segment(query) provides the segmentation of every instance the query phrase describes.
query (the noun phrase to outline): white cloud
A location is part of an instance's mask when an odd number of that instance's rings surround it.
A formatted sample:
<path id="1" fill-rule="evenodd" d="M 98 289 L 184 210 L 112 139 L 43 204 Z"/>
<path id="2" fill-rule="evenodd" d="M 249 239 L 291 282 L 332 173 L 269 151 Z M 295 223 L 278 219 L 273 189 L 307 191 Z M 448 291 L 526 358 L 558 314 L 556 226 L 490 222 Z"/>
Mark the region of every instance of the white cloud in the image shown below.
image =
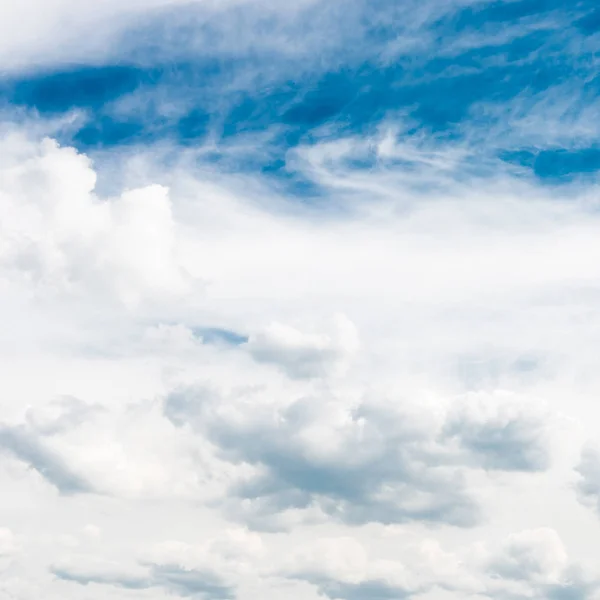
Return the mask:
<path id="1" fill-rule="evenodd" d="M 163 186 L 152 186 L 126 191 L 117 199 L 100 199 L 94 193 L 96 175 L 88 158 L 47 139 L 38 144 L 10 136 L 2 142 L 3 158 L 0 168 L 0 198 L 1 230 L 0 263 L 5 274 L 20 281 L 30 281 L 39 286 L 42 294 L 66 291 L 74 293 L 113 293 L 128 305 L 133 306 L 148 296 L 177 295 L 187 291 L 188 278 L 178 259 L 176 236 L 168 192 Z"/>
<path id="2" fill-rule="evenodd" d="M 485 585 L 487 593 L 493 598 L 502 598 L 517 595 L 528 597 L 570 598 L 596 598 L 600 583 L 597 572 L 590 572 L 586 564 L 576 562 L 570 559 L 560 538 L 554 530 L 547 528 L 527 530 L 509 536 L 488 566 L 487 571 L 489 578 Z"/>
<path id="3" fill-rule="evenodd" d="M 17 545 L 14 535 L 10 529 L 6 528 L 0 528 L 0 559 L 12 556 L 16 551 Z"/>
<path id="4" fill-rule="evenodd" d="M 91 524 L 87 524 L 82 530 L 85 535 L 90 537 L 93 538 L 97 538 L 101 536 L 101 529 L 95 525 Z"/>
<path id="5" fill-rule="evenodd" d="M 200 544 L 191 544 L 175 541 L 169 541 L 157 543 L 148 548 L 138 550 L 136 556 L 130 556 L 126 563 L 99 559 L 93 555 L 68 557 L 54 561 L 51 570 L 55 577 L 65 582 L 82 586 L 95 585 L 127 590 L 163 590 L 176 596 L 201 598 L 209 600 L 236 598 L 236 583 L 245 575 L 251 574 L 263 552 L 263 545 L 259 536 L 245 530 L 229 529 L 217 537 Z"/>
<path id="6" fill-rule="evenodd" d="M 284 5 L 273 0 L 226 0 L 219 2 L 211 0 L 129 0 L 125 3 L 114 0 L 100 0 L 91 6 L 72 0 L 50 0 L 44 3 L 37 0 L 25 0 L 18 4 L 3 5 L 3 20 L 0 30 L 0 64 L 4 70 L 13 71 L 77 64 L 96 64 L 114 55 L 116 48 L 126 53 L 131 50 L 131 36 L 140 44 L 148 43 L 149 32 L 139 25 L 145 25 L 157 35 L 157 28 L 170 18 L 172 30 L 182 34 L 182 26 L 197 23 L 196 36 L 203 40 L 202 22 L 223 20 L 220 24 L 224 34 L 220 50 L 240 51 L 253 47 L 275 47 L 285 52 L 291 27 L 289 15 L 294 15 L 313 4 L 315 0 L 300 0 Z M 276 20 L 278 25 L 267 39 L 255 35 L 250 27 L 241 35 L 234 36 L 228 29 L 230 19 L 223 19 L 223 12 L 245 9 L 247 18 L 258 20 L 266 13 Z M 199 51 L 199 43 L 192 39 L 186 41 L 186 51 Z M 172 48 L 167 34 L 161 42 L 173 53 L 182 52 L 182 47 Z M 312 37 L 313 41 L 319 40 L 323 43 L 323 33 Z M 336 14 L 335 3 L 332 12 Z M 295 45 L 302 44 L 298 39 Z"/>
<path id="7" fill-rule="evenodd" d="M 190 425 L 193 431 L 212 442 L 223 459 L 234 464 L 249 464 L 257 469 L 251 476 L 247 474 L 230 490 L 229 509 L 232 515 L 243 516 L 256 526 L 269 528 L 275 524 L 273 517 L 291 509 L 305 511 L 308 519 L 327 515 L 349 524 L 376 522 L 397 523 L 417 521 L 473 527 L 481 518 L 480 509 L 467 484 L 469 469 L 481 467 L 508 472 L 544 471 L 550 466 L 546 441 L 541 434 L 547 427 L 546 418 L 534 411 L 530 419 L 527 415 L 528 408 L 494 396 L 480 396 L 477 403 L 468 398 L 459 408 L 456 400 L 436 398 L 438 415 L 430 413 L 430 405 L 419 406 L 418 399 L 374 397 L 371 390 L 355 389 L 353 394 L 338 393 L 334 395 L 319 393 L 286 399 L 276 396 L 267 388 L 223 394 L 203 387 L 176 389 L 166 397 L 164 413 L 176 426 Z M 453 445 L 457 438 L 462 447 L 457 451 Z M 447 415 L 439 408 L 450 404 Z"/>
<path id="8" fill-rule="evenodd" d="M 558 582 L 567 565 L 568 557 L 562 542 L 554 530 L 548 529 L 540 529 L 514 534 L 508 538 L 499 556 L 493 560 L 491 569 L 494 574 L 513 580 L 527 580 L 532 582 L 549 584 Z"/>
<path id="9" fill-rule="evenodd" d="M 320 594 L 328 598 L 368 598 L 379 597 L 384 598 L 403 597 L 412 595 L 414 583 L 400 561 L 370 560 L 363 546 L 352 538 L 334 538 L 321 540 L 307 547 L 293 553 L 285 572 L 288 577 L 307 581 L 316 587 Z"/>
<path id="10" fill-rule="evenodd" d="M 256 334 L 251 335 L 245 346 L 256 361 L 280 366 L 287 374 L 294 378 L 324 377 L 331 372 L 343 375 L 349 366 L 349 361 L 359 348 L 358 334 L 352 322 L 342 315 L 335 317 L 333 334 L 304 333 L 290 326 L 279 323 L 272 323 Z"/>
<path id="11" fill-rule="evenodd" d="M 582 449 L 579 465 L 578 463 L 576 470 L 579 476 L 577 483 L 577 489 L 579 497 L 583 504 L 588 506 L 600 516 L 600 451 L 593 445 L 589 443 Z"/>
<path id="12" fill-rule="evenodd" d="M 323 160 L 331 147 L 308 148 L 334 201 L 342 205 L 341 179 L 353 196 L 344 214 L 308 206 L 292 208 L 261 183 L 174 167 L 170 174 L 149 161 L 150 179 L 105 199 L 94 194 L 95 171 L 88 159 L 69 149 L 14 137 L 4 140 L 0 171 L 1 394 L 0 421 L 0 526 L 9 528 L 27 551 L 11 560 L 0 593 L 15 598 L 157 598 L 166 591 L 235 594 L 241 599 L 281 597 L 314 600 L 318 594 L 351 599 L 412 595 L 433 600 L 449 597 L 594 597 L 597 576 L 580 567 L 581 556 L 593 555 L 600 524 L 576 501 L 571 458 L 581 439 L 595 434 L 598 336 L 597 291 L 598 220 L 583 195 L 563 201 L 530 184 L 469 191 L 455 183 L 430 195 L 417 193 L 405 176 L 375 170 L 358 181 L 339 158 Z M 579 497 L 597 507 L 596 456 L 587 451 L 580 465 Z M 447 169 L 453 158 L 402 148 L 428 169 Z M 212 329 L 233 334 L 236 344 L 203 343 L 202 332 Z M 488 546 L 487 562 L 473 560 L 478 540 Z M 396 523 L 400 534 L 380 538 L 382 523 Z M 568 435 L 553 424 L 567 414 Z M 240 521 L 262 533 L 233 528 Z M 549 525 L 557 529 L 514 532 Z"/>
<path id="13" fill-rule="evenodd" d="M 494 397 L 469 395 L 464 401 L 455 403 L 452 408 L 446 424 L 444 434 L 455 439 L 463 449 L 472 453 L 484 468 L 493 469 L 523 471 L 542 471 L 548 468 L 550 463 L 549 449 L 550 433 L 550 422 L 543 408 L 530 399 L 514 397 L 510 395 L 498 393 Z"/>
<path id="14" fill-rule="evenodd" d="M 589 575 L 583 566 L 570 560 L 558 535 L 551 529 L 538 529 L 514 533 L 499 544 L 489 562 L 481 560 L 482 547 L 480 543 L 450 553 L 433 540 L 397 546 L 393 550 L 394 558 L 384 558 L 375 546 L 368 550 L 353 538 L 328 538 L 297 548 L 279 568 L 281 575 L 306 581 L 314 585 L 324 597 L 349 600 L 375 598 L 432 598 L 463 597 L 483 598 L 538 597 L 561 598 L 565 597 L 594 598 L 598 585 L 598 578 Z"/>

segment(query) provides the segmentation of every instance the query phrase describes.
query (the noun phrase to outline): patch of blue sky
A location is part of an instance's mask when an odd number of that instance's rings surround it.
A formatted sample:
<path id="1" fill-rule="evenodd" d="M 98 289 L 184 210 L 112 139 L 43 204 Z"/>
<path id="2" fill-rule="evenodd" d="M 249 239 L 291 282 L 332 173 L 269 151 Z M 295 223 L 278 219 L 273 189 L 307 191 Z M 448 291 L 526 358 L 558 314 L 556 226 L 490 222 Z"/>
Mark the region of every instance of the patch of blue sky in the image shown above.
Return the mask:
<path id="1" fill-rule="evenodd" d="M 217 328 L 208 328 L 198 327 L 193 329 L 194 335 L 202 340 L 202 343 L 215 345 L 216 344 L 223 344 L 233 346 L 237 346 L 248 342 L 248 336 L 227 329 Z"/>
<path id="2" fill-rule="evenodd" d="M 600 7 L 598 9 L 588 12 L 575 22 L 576 26 L 586 35 L 593 35 L 600 32 Z"/>
<path id="3" fill-rule="evenodd" d="M 598 9 L 592 1 L 526 0 L 478 2 L 429 21 L 418 32 L 427 42 L 389 53 L 400 37 L 409 35 L 406 24 L 386 17 L 398 16 L 392 2 L 380 0 L 376 6 L 357 1 L 349 3 L 348 18 L 338 11 L 340 33 L 327 47 L 322 61 L 317 58 L 319 47 L 307 61 L 307 49 L 280 58 L 271 46 L 240 43 L 240 48 L 221 48 L 226 33 L 245 17 L 243 9 L 220 15 L 227 27 L 215 21 L 191 23 L 176 29 L 183 37 L 176 51 L 167 25 L 149 24 L 153 35 L 139 30 L 129 38 L 128 63 L 73 68 L 47 73 L 26 74 L 5 83 L 0 90 L 4 101 L 50 116 L 80 109 L 87 116 L 78 131 L 65 133 L 65 140 L 86 151 L 130 144 L 146 144 L 165 140 L 187 147 L 201 146 L 208 139 L 223 150 L 214 153 L 213 161 L 229 160 L 226 150 L 242 137 L 270 130 L 267 149 L 248 149 L 248 156 L 235 164 L 276 179 L 293 195 L 319 195 L 318 185 L 286 167 L 286 156 L 295 146 L 338 137 L 373 134 L 382 123 L 393 123 L 400 113 L 411 123 L 413 135 L 427 134 L 439 143 L 476 140 L 483 163 L 492 156 L 529 170 L 530 175 L 553 182 L 600 170 L 593 148 L 578 150 L 571 144 L 556 148 L 541 135 L 534 148 L 524 147 L 506 122 L 506 111 L 492 109 L 530 98 L 536 106 L 553 90 L 566 86 L 584 107 L 597 102 L 600 92 L 593 59 L 600 42 L 581 42 L 597 32 Z M 295 22 L 286 23 L 279 34 L 297 39 L 310 25 L 310 13 L 300 13 Z M 272 16 L 254 22 L 266 38 L 279 27 Z M 194 31 L 202 38 L 206 54 L 200 57 L 193 42 Z M 373 160 L 359 160 L 350 166 L 356 170 L 373 168 Z M 385 16 L 377 19 L 376 7 Z"/>
<path id="4" fill-rule="evenodd" d="M 577 176 L 593 175 L 600 170 L 600 146 L 576 148 L 571 149 L 559 148 L 541 150 L 533 149 L 523 149 L 516 151 L 501 152 L 500 157 L 508 163 L 533 171 L 540 179 L 547 180 L 551 183 L 570 182 Z"/>
<path id="5" fill-rule="evenodd" d="M 97 147 L 109 147 L 121 145 L 128 142 L 139 142 L 143 140 L 147 141 L 149 136 L 143 122 L 119 121 L 107 116 L 103 116 L 88 123 L 78 130 L 71 139 L 77 145 L 84 148 Z"/>
<path id="6" fill-rule="evenodd" d="M 593 173 L 600 170 L 600 147 L 570 150 L 564 149 L 546 150 L 539 152 L 535 160 L 533 167 L 534 171 L 538 176 L 543 178 L 560 179 L 571 177 L 580 174 Z"/>
<path id="7" fill-rule="evenodd" d="M 148 74 L 142 69 L 132 66 L 109 65 L 99 67 L 85 66 L 52 73 L 37 74 L 5 81 L 1 92 L 11 103 L 34 108 L 42 114 L 57 114 L 76 107 L 97 110 L 119 97 L 133 92 L 145 81 L 150 81 Z"/>
<path id="8" fill-rule="evenodd" d="M 263 165 L 259 168 L 263 175 L 271 184 L 274 189 L 284 195 L 290 195 L 314 201 L 325 196 L 322 188 L 300 171 L 292 169 L 283 158 L 277 158 L 269 163 Z"/>
<path id="9" fill-rule="evenodd" d="M 561 0 L 494 0 L 490 2 L 473 3 L 475 5 L 468 5 L 447 18 L 458 33 L 467 30 L 484 30 L 490 27 L 495 27 L 525 20 L 539 20 L 557 13 L 564 12 L 582 18 L 595 8 L 594 2 L 590 0 L 574 0 L 568 3 Z"/>

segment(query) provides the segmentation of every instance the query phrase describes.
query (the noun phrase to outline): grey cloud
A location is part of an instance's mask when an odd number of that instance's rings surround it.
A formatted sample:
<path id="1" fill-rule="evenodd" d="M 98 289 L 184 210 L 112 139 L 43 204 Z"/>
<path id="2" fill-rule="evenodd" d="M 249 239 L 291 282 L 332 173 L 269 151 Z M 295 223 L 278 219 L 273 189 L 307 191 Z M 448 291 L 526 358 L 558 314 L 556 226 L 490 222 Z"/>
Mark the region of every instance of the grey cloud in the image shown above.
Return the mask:
<path id="1" fill-rule="evenodd" d="M 230 490 L 235 498 L 251 501 L 254 514 L 244 516 L 255 525 L 268 526 L 274 515 L 290 508 L 305 509 L 316 508 L 343 522 L 354 524 L 373 522 L 398 523 L 416 520 L 465 526 L 474 525 L 480 517 L 478 506 L 468 493 L 462 470 L 444 459 L 444 454 L 434 445 L 431 432 L 395 408 L 360 406 L 354 409 L 339 408 L 329 400 L 302 398 L 285 408 L 261 410 L 247 402 L 236 407 L 245 413 L 234 421 L 221 412 L 222 400 L 205 389 L 178 390 L 167 397 L 164 407 L 165 415 L 177 426 L 189 423 L 216 446 L 223 457 L 233 463 L 248 463 L 257 467 L 261 473 Z M 311 439 L 312 432 L 319 430 L 324 438 Z M 345 424 L 340 430 L 337 419 L 341 415 Z M 230 508 L 233 513 L 240 508 L 234 502 Z"/>
<path id="2" fill-rule="evenodd" d="M 200 338 L 203 344 L 209 344 L 216 345 L 223 344 L 233 346 L 237 346 L 248 342 L 248 336 L 228 329 L 209 327 L 197 327 L 193 329 L 194 335 Z"/>
<path id="3" fill-rule="evenodd" d="M 325 578 L 316 578 L 308 576 L 303 578 L 317 587 L 320 594 L 334 600 L 403 600 L 410 597 L 416 593 L 378 580 L 369 580 L 358 583 L 348 583 Z"/>
<path id="4" fill-rule="evenodd" d="M 526 598 L 533 600 L 592 600 L 596 598 L 595 593 L 597 586 L 592 586 L 585 584 L 570 583 L 545 586 L 535 586 L 527 587 L 526 593 L 516 592 L 507 589 L 487 591 L 485 597 L 491 600 L 522 600 Z"/>
<path id="5" fill-rule="evenodd" d="M 493 559 L 490 565 L 490 570 L 493 575 L 503 578 L 519 581 L 526 581 L 537 578 L 546 579 L 552 579 L 563 571 L 567 563 L 567 554 L 557 534 L 553 530 L 540 529 L 519 534 L 510 538 L 500 554 Z"/>
<path id="6" fill-rule="evenodd" d="M 598 588 L 598 584 L 575 580 L 568 583 L 554 585 L 545 587 L 540 596 L 549 600 L 586 600 L 592 596 Z"/>
<path id="7" fill-rule="evenodd" d="M 586 600 L 598 597 L 598 592 L 600 589 L 600 580 L 596 574 L 592 577 L 588 572 L 587 574 L 577 565 L 572 565 L 565 572 L 561 583 L 550 586 L 544 590 L 544 596 L 550 600 Z"/>
<path id="8" fill-rule="evenodd" d="M 510 471 L 541 471 L 549 465 L 545 416 L 497 398 L 487 398 L 488 402 L 466 403 L 452 410 L 441 424 L 431 420 L 423 410 L 417 417 L 398 402 L 375 403 L 364 401 L 352 407 L 329 398 L 301 398 L 286 406 L 265 407 L 247 398 L 221 398 L 214 392 L 202 387 L 174 391 L 165 399 L 164 414 L 177 426 L 188 424 L 214 444 L 223 458 L 233 463 L 254 465 L 259 473 L 233 487 L 225 505 L 231 513 L 256 527 L 277 528 L 275 516 L 289 509 L 315 509 L 348 524 L 362 524 L 370 522 L 395 523 L 422 521 L 467 527 L 475 525 L 481 518 L 479 506 L 466 486 L 466 473 L 469 468 L 483 468 Z"/>
<path id="9" fill-rule="evenodd" d="M 533 600 L 590 600 L 597 598 L 596 593 L 599 587 L 598 581 L 586 581 L 575 576 L 573 579 L 549 585 L 537 585 L 533 582 L 528 586 L 527 597 Z M 523 595 L 507 590 L 487 591 L 487 596 L 496 600 L 522 600 Z"/>
<path id="10" fill-rule="evenodd" d="M 525 531 L 509 537 L 502 550 L 493 558 L 488 567 L 488 574 L 501 585 L 495 585 L 493 591 L 488 590 L 488 594 L 494 598 L 511 600 L 516 597 L 514 591 L 509 587 L 504 588 L 501 583 L 505 581 L 517 582 L 529 589 L 528 597 L 553 600 L 587 600 L 598 588 L 598 579 L 587 577 L 578 564 L 571 563 L 562 542 L 554 530 L 544 528 L 535 530 Z"/>
<path id="11" fill-rule="evenodd" d="M 580 461 L 576 469 L 580 477 L 576 487 L 581 502 L 585 505 L 591 507 L 600 517 L 600 452 L 595 448 L 591 446 L 586 446 L 582 451 Z"/>
<path id="12" fill-rule="evenodd" d="M 150 587 L 148 578 L 131 576 L 123 574 L 101 573 L 97 573 L 75 570 L 63 567 L 51 567 L 51 573 L 60 580 L 76 583 L 80 585 L 98 584 L 103 585 L 110 585 L 135 590 L 146 589 Z"/>
<path id="13" fill-rule="evenodd" d="M 83 493 L 92 491 L 90 484 L 81 476 L 72 471 L 63 459 L 46 446 L 38 436 L 21 426 L 12 427 L 0 424 L 0 449 L 8 452 L 19 460 L 27 464 L 41 475 L 47 481 L 65 495 Z"/>
<path id="14" fill-rule="evenodd" d="M 200 600 L 233 600 L 235 596 L 235 589 L 215 573 L 204 570 L 185 569 L 176 565 L 151 564 L 147 576 L 137 576 L 124 573 L 98 572 L 71 569 L 63 567 L 52 567 L 51 571 L 57 578 L 82 585 L 94 584 L 107 585 L 126 589 L 137 590 L 160 588 L 181 597 L 196 598 Z"/>
<path id="15" fill-rule="evenodd" d="M 175 565 L 153 565 L 151 578 L 154 586 L 159 586 L 180 596 L 193 597 L 209 600 L 227 600 L 235 598 L 234 588 L 226 583 L 221 577 L 214 573 L 202 570 L 187 570 Z"/>
<path id="16" fill-rule="evenodd" d="M 485 407 L 481 412 L 478 407 L 464 404 L 450 414 L 444 430 L 444 435 L 457 441 L 460 447 L 469 454 L 472 460 L 487 469 L 493 470 L 534 472 L 546 470 L 551 463 L 546 435 L 547 431 L 545 416 L 514 405 L 510 411 L 504 411 L 504 406 Z"/>
<path id="17" fill-rule="evenodd" d="M 341 358 L 340 353 L 334 348 L 319 349 L 308 347 L 290 348 L 285 350 L 261 338 L 250 338 L 247 345 L 250 353 L 257 362 L 279 366 L 291 377 L 295 379 L 300 379 L 324 376 L 330 368 Z"/>
<path id="18" fill-rule="evenodd" d="M 211 405 L 217 393 L 207 388 L 197 387 L 192 390 L 179 390 L 172 393 L 168 396 L 164 404 L 163 410 L 166 417 L 175 425 L 180 427 L 192 420 L 202 419 L 202 407 Z"/>

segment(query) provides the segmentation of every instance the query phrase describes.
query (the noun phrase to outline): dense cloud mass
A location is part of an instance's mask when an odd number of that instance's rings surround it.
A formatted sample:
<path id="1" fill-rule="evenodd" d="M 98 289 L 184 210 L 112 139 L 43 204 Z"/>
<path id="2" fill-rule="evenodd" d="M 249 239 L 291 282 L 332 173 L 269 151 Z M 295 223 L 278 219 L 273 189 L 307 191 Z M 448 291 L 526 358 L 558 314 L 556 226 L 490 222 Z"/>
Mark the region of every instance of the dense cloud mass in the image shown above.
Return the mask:
<path id="1" fill-rule="evenodd" d="M 225 460 L 256 466 L 257 473 L 234 487 L 231 493 L 245 500 L 244 506 L 259 512 L 266 525 L 278 513 L 287 509 L 313 509 L 350 524 L 377 522 L 388 524 L 414 521 L 447 523 L 460 526 L 472 526 L 480 520 L 479 508 L 466 487 L 466 469 L 475 467 L 513 471 L 535 471 L 547 468 L 546 448 L 540 434 L 545 425 L 541 417 L 520 414 L 490 396 L 475 403 L 467 403 L 437 422 L 428 411 L 400 398 L 355 400 L 321 394 L 287 401 L 256 402 L 256 392 L 225 398 L 209 390 L 192 388 L 174 391 L 165 401 L 165 415 L 176 425 L 190 424 L 199 434 L 211 441 Z M 494 412 L 485 421 L 478 413 L 482 403 L 494 406 Z M 454 438 L 460 441 L 460 450 L 455 449 Z"/>
<path id="2" fill-rule="evenodd" d="M 600 322 L 599 101 L 595 58 L 600 48 L 600 14 L 595 2 L 456 0 L 304 0 L 148 1 L 0 0 L 0 499 L 0 600 L 256 600 L 600 600 L 600 434 L 598 426 Z"/>

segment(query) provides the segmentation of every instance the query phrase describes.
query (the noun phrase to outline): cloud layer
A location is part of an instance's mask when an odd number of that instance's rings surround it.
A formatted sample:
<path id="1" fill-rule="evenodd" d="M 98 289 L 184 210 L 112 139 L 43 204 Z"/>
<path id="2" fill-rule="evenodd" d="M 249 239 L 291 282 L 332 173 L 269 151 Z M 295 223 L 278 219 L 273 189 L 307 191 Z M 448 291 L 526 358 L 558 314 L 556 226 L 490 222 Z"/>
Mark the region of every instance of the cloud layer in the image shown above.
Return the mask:
<path id="1" fill-rule="evenodd" d="M 2 8 L 0 35 L 0 320 L 0 600 L 153 600 L 167 596 L 203 600 L 420 600 L 599 599 L 600 571 L 594 561 L 600 529 L 600 469 L 597 359 L 600 337 L 597 86 L 598 10 L 593 2 L 457 0 L 408 2 L 236 0 L 81 2 L 31 0 Z"/>

